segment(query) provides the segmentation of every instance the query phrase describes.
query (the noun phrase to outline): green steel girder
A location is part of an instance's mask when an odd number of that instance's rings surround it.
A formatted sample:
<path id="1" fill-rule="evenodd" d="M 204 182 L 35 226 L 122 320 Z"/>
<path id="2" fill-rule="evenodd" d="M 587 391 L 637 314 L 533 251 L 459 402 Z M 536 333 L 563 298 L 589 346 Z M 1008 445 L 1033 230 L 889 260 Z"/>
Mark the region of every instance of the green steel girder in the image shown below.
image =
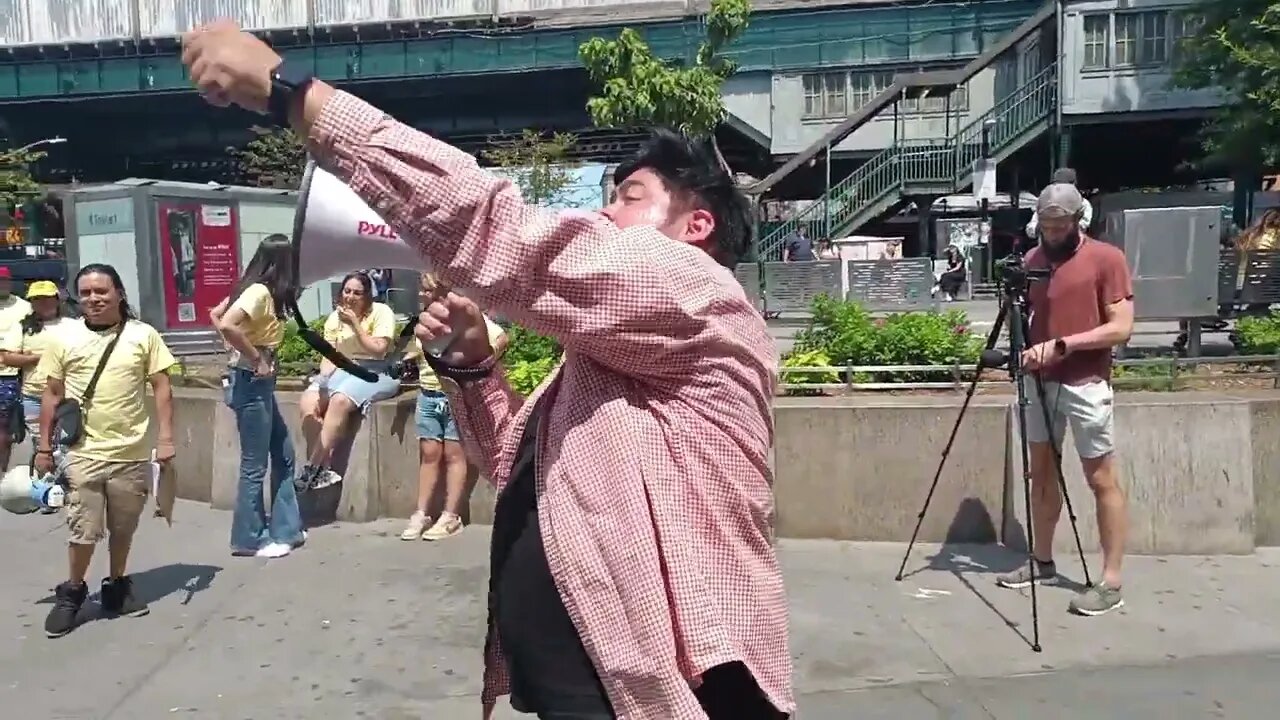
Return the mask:
<path id="1" fill-rule="evenodd" d="M 996 2 L 792 12 L 764 12 L 753 14 L 748 32 L 735 43 L 730 54 L 743 71 L 940 60 L 976 54 L 984 44 L 1028 16 L 1040 0 L 1003 0 Z M 519 32 L 495 31 L 391 41 L 301 45 L 283 49 L 283 54 L 327 80 L 342 82 L 429 76 L 523 72 L 578 67 L 578 45 L 594 36 L 614 37 L 621 27 L 590 27 Z M 127 56 L 54 58 L 0 62 L 0 104 L 51 99 L 190 90 L 190 84 L 176 54 L 147 54 L 140 52 Z M 643 24 L 638 27 L 659 55 L 669 58 L 691 58 L 704 34 L 700 20 L 692 18 L 681 21 Z"/>

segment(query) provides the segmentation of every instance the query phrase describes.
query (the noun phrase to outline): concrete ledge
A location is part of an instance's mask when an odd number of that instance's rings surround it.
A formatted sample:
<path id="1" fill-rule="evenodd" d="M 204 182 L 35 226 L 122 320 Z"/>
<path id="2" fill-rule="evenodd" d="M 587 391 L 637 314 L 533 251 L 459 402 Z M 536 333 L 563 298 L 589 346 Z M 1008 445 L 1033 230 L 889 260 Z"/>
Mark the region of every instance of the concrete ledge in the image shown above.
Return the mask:
<path id="1" fill-rule="evenodd" d="M 1249 553 L 1257 545 L 1280 545 L 1280 451 L 1273 440 L 1280 435 L 1280 393 L 1233 394 L 1186 392 L 1121 394 L 1117 399 L 1117 458 L 1131 506 L 1131 552 L 1162 554 Z M 774 458 L 778 532 L 784 537 L 874 541 L 908 541 L 960 409 L 961 397 L 858 396 L 843 398 L 779 398 L 775 404 L 776 440 Z M 977 396 L 960 426 L 919 536 L 925 542 L 1025 542 L 1020 450 L 1009 396 Z M 348 448 L 343 484 L 308 499 L 303 511 L 316 521 L 335 519 L 358 522 L 409 515 L 416 501 L 418 454 L 413 419 L 416 395 L 410 392 L 374 407 Z M 180 496 L 229 509 L 234 501 L 240 451 L 234 419 L 216 391 L 176 389 Z M 1065 473 L 1086 551 L 1098 549 L 1093 497 L 1085 485 L 1069 438 Z M 492 518 L 493 492 L 472 470 L 471 521 L 486 524 Z M 278 395 L 301 463 L 305 457 L 295 392 Z M 1062 552 L 1075 550 L 1065 516 L 1054 542 Z"/>

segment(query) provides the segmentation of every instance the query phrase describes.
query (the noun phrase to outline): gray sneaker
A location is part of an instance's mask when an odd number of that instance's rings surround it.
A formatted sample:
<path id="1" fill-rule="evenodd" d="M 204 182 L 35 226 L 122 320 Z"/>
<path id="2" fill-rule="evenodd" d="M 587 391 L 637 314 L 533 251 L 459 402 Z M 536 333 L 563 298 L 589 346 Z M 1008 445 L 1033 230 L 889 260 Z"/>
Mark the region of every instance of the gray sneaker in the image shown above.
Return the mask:
<path id="1" fill-rule="evenodd" d="M 1027 564 L 1023 564 L 1017 569 L 1009 573 L 997 577 L 996 584 L 1001 587 L 1011 589 L 1019 589 L 1029 587 L 1032 583 L 1031 571 Z M 1057 576 L 1055 562 L 1041 562 L 1037 560 L 1036 565 L 1035 583 L 1042 584 L 1054 580 Z"/>
<path id="2" fill-rule="evenodd" d="M 1100 583 L 1096 586 L 1087 589 L 1071 600 L 1069 607 L 1070 611 L 1077 614 L 1088 616 L 1098 616 L 1124 606 L 1124 601 L 1119 587 L 1112 587 L 1104 583 Z"/>

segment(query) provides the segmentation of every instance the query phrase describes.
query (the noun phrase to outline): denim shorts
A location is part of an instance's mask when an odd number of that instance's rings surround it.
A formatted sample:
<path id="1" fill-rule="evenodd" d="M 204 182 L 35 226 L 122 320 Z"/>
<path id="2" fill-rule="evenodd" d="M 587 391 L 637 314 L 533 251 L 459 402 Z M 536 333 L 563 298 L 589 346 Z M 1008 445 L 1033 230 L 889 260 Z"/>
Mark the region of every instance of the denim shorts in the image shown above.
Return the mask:
<path id="1" fill-rule="evenodd" d="M 421 390 L 417 401 L 416 426 L 419 440 L 458 441 L 459 437 L 457 427 L 451 412 L 448 397 L 441 391 Z"/>
<path id="2" fill-rule="evenodd" d="M 39 442 L 39 433 L 40 429 L 39 425 L 41 408 L 41 398 L 23 395 L 21 399 L 28 436 L 31 438 L 33 443 L 38 447 Z"/>
<path id="3" fill-rule="evenodd" d="M 386 374 L 389 364 L 382 362 L 361 365 L 377 373 L 377 381 L 370 383 L 356 377 L 341 369 L 336 369 L 329 377 L 316 377 L 308 387 L 308 391 L 316 391 L 324 397 L 340 394 L 349 398 L 364 414 L 372 403 L 393 397 L 399 392 L 400 382 Z"/>

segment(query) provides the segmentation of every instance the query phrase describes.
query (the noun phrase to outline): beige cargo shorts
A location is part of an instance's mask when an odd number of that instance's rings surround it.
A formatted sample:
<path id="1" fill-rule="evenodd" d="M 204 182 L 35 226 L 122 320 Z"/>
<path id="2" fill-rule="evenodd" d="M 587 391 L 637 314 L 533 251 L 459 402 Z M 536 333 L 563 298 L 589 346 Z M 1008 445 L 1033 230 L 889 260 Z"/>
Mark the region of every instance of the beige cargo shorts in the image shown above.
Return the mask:
<path id="1" fill-rule="evenodd" d="M 152 487 L 151 467 L 148 461 L 118 462 L 79 457 L 73 453 L 67 468 L 69 487 L 66 512 L 71 544 L 95 544 L 109 532 L 113 536 L 132 537 L 136 531 Z"/>

